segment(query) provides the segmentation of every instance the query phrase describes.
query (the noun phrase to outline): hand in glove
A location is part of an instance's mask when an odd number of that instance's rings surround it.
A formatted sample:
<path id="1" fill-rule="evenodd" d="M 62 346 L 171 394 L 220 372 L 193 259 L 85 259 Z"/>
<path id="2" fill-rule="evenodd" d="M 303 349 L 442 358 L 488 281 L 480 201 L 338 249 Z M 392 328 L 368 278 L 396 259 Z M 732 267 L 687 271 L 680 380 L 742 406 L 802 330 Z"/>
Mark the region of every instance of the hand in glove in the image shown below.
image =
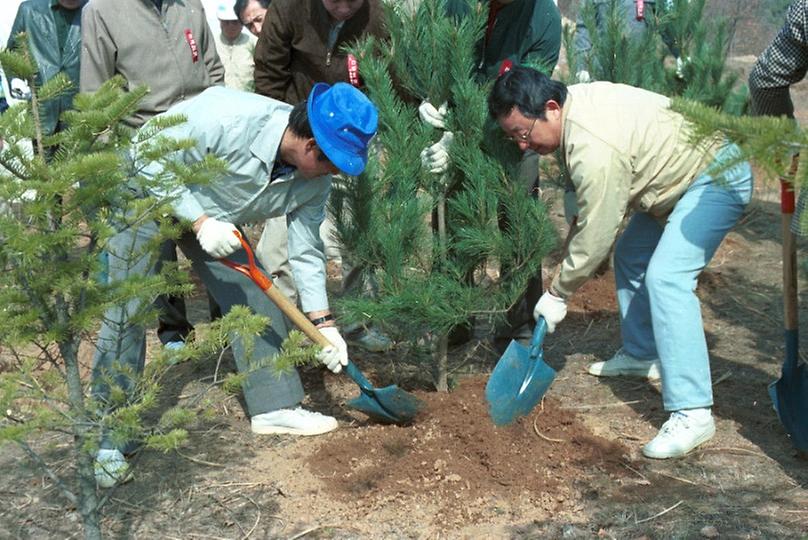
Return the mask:
<path id="1" fill-rule="evenodd" d="M 537 322 L 540 316 L 544 317 L 547 324 L 547 333 L 553 333 L 557 324 L 561 322 L 565 317 L 567 313 L 567 305 L 565 300 L 552 294 L 548 290 L 541 296 L 534 309 L 533 315 Z"/>
<path id="2" fill-rule="evenodd" d="M 348 361 L 347 345 L 336 327 L 332 326 L 328 327 L 323 327 L 318 329 L 323 336 L 327 338 L 331 345 L 322 348 L 316 357 L 333 373 L 339 373 L 342 369 L 342 367 L 347 365 Z"/>
<path id="3" fill-rule="evenodd" d="M 423 101 L 418 110 L 420 119 L 427 124 L 439 129 L 445 129 L 445 120 L 448 109 L 447 103 L 442 104 L 437 110 L 429 101 Z"/>
<path id="4" fill-rule="evenodd" d="M 442 174 L 448 169 L 449 163 L 449 155 L 448 150 L 452 143 L 454 137 L 452 132 L 446 131 L 438 142 L 424 149 L 420 155 L 422 164 L 430 173 L 437 174 Z"/>
<path id="5" fill-rule="evenodd" d="M 214 218 L 209 217 L 202 222 L 197 231 L 196 237 L 204 251 L 214 258 L 222 258 L 227 256 L 238 250 L 241 246 L 240 238 L 235 234 L 237 231 L 236 227 L 231 223 L 220 221 Z"/>

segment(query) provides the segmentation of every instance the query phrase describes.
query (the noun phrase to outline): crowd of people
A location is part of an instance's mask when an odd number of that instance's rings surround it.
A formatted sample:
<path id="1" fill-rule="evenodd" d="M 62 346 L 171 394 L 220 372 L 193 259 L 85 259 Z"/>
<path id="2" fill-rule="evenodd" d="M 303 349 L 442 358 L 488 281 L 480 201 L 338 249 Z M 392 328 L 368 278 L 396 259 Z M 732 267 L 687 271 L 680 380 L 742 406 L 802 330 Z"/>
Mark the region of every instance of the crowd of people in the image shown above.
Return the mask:
<path id="1" fill-rule="evenodd" d="M 48 103 L 42 124 L 49 134 L 61 129 L 60 117 L 77 91 L 92 92 L 114 75 L 122 75 L 130 87 L 148 85 L 149 92 L 125 123 L 136 130 L 161 114 L 184 113 L 188 121 L 169 130 L 168 135 L 193 138 L 197 144 L 176 158 L 191 165 L 209 153 L 229 161 L 228 173 L 208 184 L 189 186 L 171 194 L 174 217 L 188 226 L 178 240 L 164 243 L 157 262 L 130 254 L 158 234 L 155 222 L 121 230 L 108 246 L 109 280 L 152 273 L 183 252 L 210 293 L 211 317 L 244 303 L 273 322 L 254 344 L 253 355 L 266 361 L 260 369 L 250 369 L 239 337 L 231 337 L 238 369 L 248 373 L 242 388 L 254 433 L 321 434 L 337 428 L 336 419 L 301 407 L 304 391 L 296 371 L 275 374 L 271 364 L 290 325 L 249 279 L 217 263 L 219 258 L 246 259 L 236 232 L 246 223 L 265 223 L 256 252 L 277 286 L 300 307 L 331 343 L 317 357 L 334 373 L 347 363 L 347 345 L 326 296 L 326 256 L 320 231 L 334 174 L 362 174 L 378 121 L 377 108 L 362 92 L 345 45 L 367 35 L 386 39 L 382 0 L 225 0 L 216 10 L 219 32 L 211 30 L 199 0 L 25 0 L 20 6 L 8 44 L 14 47 L 18 32 L 25 31 L 43 82 L 61 71 L 73 81 L 74 90 Z M 661 379 L 663 404 L 671 416 L 642 452 L 652 458 L 680 457 L 711 438 L 715 432 L 708 352 L 695 289 L 697 278 L 751 199 L 752 177 L 749 164 L 737 161 L 738 148 L 719 138 L 700 148 L 691 145 L 687 120 L 669 109 L 670 99 L 643 89 L 600 81 L 568 86 L 550 78 L 559 56 L 562 31 L 559 10 L 552 0 L 480 0 L 489 18 L 477 52 L 476 75 L 481 82 L 494 82 L 489 101 L 490 117 L 523 152 L 520 179 L 526 197 L 538 196 L 538 156 L 556 153 L 569 172 L 576 217 L 560 269 L 543 293 L 539 268 L 509 320 L 512 335 L 529 334 L 536 319 L 543 316 L 551 333 L 565 319 L 568 299 L 594 272 L 616 242 L 614 264 L 623 346 L 612 358 L 590 366 L 592 375 Z M 790 114 L 787 85 L 803 78 L 806 68 L 806 0 L 792 5 L 787 34 L 774 43 L 787 52 L 767 51 L 753 74 L 752 96 L 760 113 Z M 94 361 L 94 394 L 103 402 L 110 377 L 126 389 L 145 364 L 145 328 L 128 321 L 134 306 L 118 306 L 105 314 Z M 418 110 L 423 121 L 444 131 L 439 141 L 422 152 L 424 170 L 442 175 L 451 158 L 452 133 L 444 130 L 448 104 L 423 102 Z M 158 298 L 160 340 L 167 348 L 181 348 L 192 329 L 181 297 Z M 96 478 L 101 487 L 113 486 L 128 474 L 126 455 L 138 445 L 102 439 L 97 457 Z M 776 74 L 770 69 L 784 53 L 795 60 L 788 73 Z M 449 0 L 448 15 L 461 19 L 469 4 Z M 636 22 L 642 0 L 625 1 L 627 17 Z M 160 165 L 143 163 L 147 175 L 161 174 Z M 634 213 L 625 228 L 620 225 L 629 209 Z M 783 102 L 769 110 L 761 103 Z"/>

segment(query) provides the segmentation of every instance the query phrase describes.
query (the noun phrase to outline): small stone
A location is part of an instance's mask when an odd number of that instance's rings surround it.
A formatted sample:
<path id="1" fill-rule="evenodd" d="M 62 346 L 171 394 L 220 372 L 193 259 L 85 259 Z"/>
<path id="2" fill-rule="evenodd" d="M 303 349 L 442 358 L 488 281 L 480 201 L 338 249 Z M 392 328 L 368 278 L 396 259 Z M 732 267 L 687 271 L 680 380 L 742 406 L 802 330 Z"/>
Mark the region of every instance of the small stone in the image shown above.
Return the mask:
<path id="1" fill-rule="evenodd" d="M 700 531 L 701 536 L 705 538 L 719 538 L 719 533 L 716 527 L 711 525 L 703 527 Z"/>
<path id="2" fill-rule="evenodd" d="M 447 475 L 445 478 L 446 481 L 451 482 L 458 482 L 462 480 L 462 478 L 460 475 L 452 473 L 452 474 Z"/>

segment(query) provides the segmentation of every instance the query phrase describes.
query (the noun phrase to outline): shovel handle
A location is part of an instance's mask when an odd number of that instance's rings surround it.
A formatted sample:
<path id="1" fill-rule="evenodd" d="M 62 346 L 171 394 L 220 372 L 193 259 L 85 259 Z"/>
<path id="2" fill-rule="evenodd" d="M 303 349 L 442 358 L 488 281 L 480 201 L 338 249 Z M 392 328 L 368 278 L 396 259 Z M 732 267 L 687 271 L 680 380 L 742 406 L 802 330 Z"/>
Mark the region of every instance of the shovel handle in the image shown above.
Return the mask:
<path id="1" fill-rule="evenodd" d="M 295 304 L 290 301 L 274 286 L 272 282 L 257 266 L 254 259 L 254 255 L 248 243 L 238 231 L 234 231 L 248 257 L 248 262 L 247 266 L 225 259 L 221 259 L 222 263 L 252 279 L 266 295 L 294 325 L 316 344 L 322 347 L 333 346 L 328 340 Z M 374 387 L 363 375 L 353 362 L 349 360 L 344 372 L 366 393 L 372 393 Z"/>
<path id="2" fill-rule="evenodd" d="M 783 261 L 784 326 L 786 330 L 796 330 L 798 326 L 796 249 L 794 234 L 791 230 L 792 217 L 795 211 L 795 200 L 794 183 L 799 163 L 799 154 L 793 156 L 791 166 L 787 177 L 780 177 L 781 186 L 782 241 Z"/>
<path id="3" fill-rule="evenodd" d="M 547 324 L 543 316 L 540 316 L 535 326 L 530 345 L 529 354 L 531 358 L 539 357 L 542 353 L 541 347 L 547 331 Z"/>

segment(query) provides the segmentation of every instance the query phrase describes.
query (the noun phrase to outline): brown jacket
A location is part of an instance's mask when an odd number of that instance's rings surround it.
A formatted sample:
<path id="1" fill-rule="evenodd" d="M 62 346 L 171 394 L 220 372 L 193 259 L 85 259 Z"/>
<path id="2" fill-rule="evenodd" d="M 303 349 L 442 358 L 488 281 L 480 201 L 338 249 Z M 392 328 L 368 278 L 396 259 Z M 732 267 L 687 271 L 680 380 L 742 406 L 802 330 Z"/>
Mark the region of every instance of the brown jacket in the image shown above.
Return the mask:
<path id="1" fill-rule="evenodd" d="M 269 6 L 255 50 L 255 91 L 260 94 L 292 104 L 305 100 L 315 82 L 333 83 L 348 80 L 347 55 L 341 51 L 342 47 L 367 34 L 379 37 L 386 37 L 383 24 L 384 14 L 380 0 L 366 0 L 361 9 L 350 19 L 345 22 L 333 47 L 328 49 L 328 40 L 332 22 L 321 0 L 274 0 Z"/>

